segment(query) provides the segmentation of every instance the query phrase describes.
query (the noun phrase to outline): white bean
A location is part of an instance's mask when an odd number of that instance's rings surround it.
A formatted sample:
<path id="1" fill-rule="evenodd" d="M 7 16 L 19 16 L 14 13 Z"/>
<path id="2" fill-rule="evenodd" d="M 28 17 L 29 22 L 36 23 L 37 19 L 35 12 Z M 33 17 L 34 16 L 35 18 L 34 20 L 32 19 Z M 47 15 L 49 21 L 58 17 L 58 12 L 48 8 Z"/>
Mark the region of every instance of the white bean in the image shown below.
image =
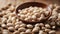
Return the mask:
<path id="1" fill-rule="evenodd" d="M 26 27 L 26 24 L 21 24 L 20 27 Z"/>
<path id="2" fill-rule="evenodd" d="M 21 21 L 17 22 L 16 21 L 15 25 L 19 25 L 24 23 Z"/>
<path id="3" fill-rule="evenodd" d="M 43 27 L 45 25 L 42 23 L 40 23 L 40 26 Z"/>
<path id="4" fill-rule="evenodd" d="M 1 28 L 7 28 L 7 25 L 5 24 L 0 25 L 3 27 Z"/>
<path id="5" fill-rule="evenodd" d="M 12 34 L 19 34 L 19 31 L 16 31 Z"/>
<path id="6" fill-rule="evenodd" d="M 51 28 L 52 27 L 48 24 L 45 24 L 46 29 L 47 28 Z"/>
<path id="7" fill-rule="evenodd" d="M 52 31 L 49 29 L 45 29 L 45 33 L 46 32 Z"/>
<path id="8" fill-rule="evenodd" d="M 21 32 L 22 30 L 22 32 L 26 31 L 26 29 L 22 27 L 17 30 Z"/>
<path id="9" fill-rule="evenodd" d="M 41 30 L 40 29 L 39 34 L 43 34 L 45 33 Z"/>
<path id="10" fill-rule="evenodd" d="M 50 33 L 48 34 L 55 34 L 57 33 L 53 30 L 48 32 Z"/>
<path id="11" fill-rule="evenodd" d="M 38 27 L 34 27 L 36 28 L 33 28 L 32 32 L 37 32 L 41 29 Z"/>
<path id="12" fill-rule="evenodd" d="M 52 29 L 55 29 L 56 27 L 57 26 L 52 26 Z"/>
<path id="13" fill-rule="evenodd" d="M 13 26 L 15 25 L 11 23 L 7 23 L 7 25 L 8 27 Z"/>
<path id="14" fill-rule="evenodd" d="M 13 32 L 14 31 L 14 27 L 8 27 L 8 30 Z"/>
<path id="15" fill-rule="evenodd" d="M 35 23 L 35 27 L 39 27 L 40 25 L 38 22 L 36 25 Z"/>
<path id="16" fill-rule="evenodd" d="M 28 23 L 27 28 L 33 28 L 33 27 L 30 23 L 29 25 Z"/>
<path id="17" fill-rule="evenodd" d="M 5 34 L 9 34 L 8 30 L 3 30 L 3 32 L 1 33 Z"/>
<path id="18" fill-rule="evenodd" d="M 20 34 L 25 34 L 25 32 L 21 32 Z"/>
<path id="19" fill-rule="evenodd" d="M 21 28 L 20 27 L 20 25 L 15 25 L 15 29 Z"/>
<path id="20" fill-rule="evenodd" d="M 27 33 L 32 33 L 31 29 L 28 29 L 24 32 Z"/>

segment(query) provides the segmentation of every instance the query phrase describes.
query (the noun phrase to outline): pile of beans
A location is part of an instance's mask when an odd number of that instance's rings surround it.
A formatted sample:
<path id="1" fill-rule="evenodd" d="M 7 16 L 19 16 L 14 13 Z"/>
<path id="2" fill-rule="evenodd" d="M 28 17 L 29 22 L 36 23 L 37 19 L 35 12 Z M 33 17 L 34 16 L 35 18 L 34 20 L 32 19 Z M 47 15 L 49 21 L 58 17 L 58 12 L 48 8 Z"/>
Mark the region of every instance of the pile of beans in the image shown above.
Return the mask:
<path id="1" fill-rule="evenodd" d="M 38 7 L 34 7 L 30 6 L 29 8 L 21 9 L 23 10 L 18 10 L 19 14 L 18 12 L 18 15 L 21 20 L 32 22 L 31 21 L 33 22 L 38 21 L 40 21 L 44 19 L 49 16 L 51 11 L 46 8 Z"/>
<path id="2" fill-rule="evenodd" d="M 50 6 L 52 10 L 52 15 L 48 18 L 49 19 L 45 21 L 47 22 L 42 23 L 37 23 L 33 25 L 34 24 L 29 24 L 23 23 L 21 20 L 20 22 L 17 16 L 16 15 L 15 8 L 16 7 L 10 4 L 7 5 L 7 6 L 1 9 L 0 10 L 0 34 L 56 34 L 56 29 L 57 31 L 58 26 L 60 26 L 60 11 L 59 13 L 60 9 L 60 6 L 54 5 L 50 5 Z M 18 11 L 24 12 L 23 14 L 25 13 L 28 14 L 27 16 L 31 15 L 30 14 L 28 10 L 28 13 L 26 13 L 26 11 L 23 11 L 28 9 L 31 10 L 28 8 L 32 8 L 31 7 L 21 10 Z M 40 10 L 37 10 L 38 14 L 39 15 L 40 15 L 38 11 Z M 17 14 L 20 16 L 22 13 Z M 48 11 L 46 15 L 48 15 L 49 12 Z M 26 15 L 23 15 L 21 16 L 25 18 L 24 16 Z M 33 7 L 33 8 L 37 8 L 38 9 L 38 7 Z M 35 16 L 33 15 L 34 20 L 35 18 Z M 43 9 L 41 11 L 44 9 L 40 8 L 41 9 Z M 34 12 L 33 14 L 35 14 Z M 32 12 L 33 12 L 33 11 L 32 10 Z M 35 12 L 36 12 L 36 11 L 35 10 Z M 39 16 L 39 17 L 40 17 L 41 16 Z M 44 18 L 44 17 L 43 16 L 43 18 Z M 22 19 L 23 19 L 24 18 L 22 18 Z"/>

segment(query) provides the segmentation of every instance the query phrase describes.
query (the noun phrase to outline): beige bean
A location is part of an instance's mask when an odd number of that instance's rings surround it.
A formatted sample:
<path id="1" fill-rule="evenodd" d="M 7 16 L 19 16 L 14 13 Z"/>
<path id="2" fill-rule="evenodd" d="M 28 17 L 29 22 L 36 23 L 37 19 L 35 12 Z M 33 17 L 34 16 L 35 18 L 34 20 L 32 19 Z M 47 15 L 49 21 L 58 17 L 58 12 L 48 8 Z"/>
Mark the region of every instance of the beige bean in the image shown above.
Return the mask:
<path id="1" fill-rule="evenodd" d="M 3 30 L 2 33 L 5 34 L 9 34 L 8 30 Z"/>
<path id="2" fill-rule="evenodd" d="M 16 9 L 14 8 L 16 7 L 12 6 L 7 10 L 14 11 Z"/>
<path id="3" fill-rule="evenodd" d="M 38 27 L 34 27 L 36 28 L 33 28 L 32 32 L 37 32 L 41 29 Z"/>
<path id="4" fill-rule="evenodd" d="M 51 26 L 55 26 L 56 23 L 55 22 L 51 22 L 50 24 Z"/>
<path id="5" fill-rule="evenodd" d="M 56 34 L 56 31 L 52 30 L 53 31 L 49 31 L 49 34 Z"/>
<path id="6" fill-rule="evenodd" d="M 52 29 L 55 29 L 56 27 L 57 26 L 52 26 Z"/>
<path id="7" fill-rule="evenodd" d="M 20 25 L 15 25 L 15 26 L 16 31 L 19 27 L 20 29 Z"/>
<path id="8" fill-rule="evenodd" d="M 1 28 L 7 28 L 7 25 L 5 24 L 0 25 L 3 27 Z"/>
<path id="9" fill-rule="evenodd" d="M 58 20 L 57 25 L 60 26 L 60 21 L 59 22 Z"/>
<path id="10" fill-rule="evenodd" d="M 28 34 L 32 33 L 31 29 L 28 29 L 24 32 Z"/>
<path id="11" fill-rule="evenodd" d="M 26 24 L 21 24 L 20 27 L 26 27 Z"/>
<path id="12" fill-rule="evenodd" d="M 49 29 L 45 29 L 45 33 L 46 32 L 52 31 Z"/>
<path id="13" fill-rule="evenodd" d="M 44 30 L 47 28 L 45 27 L 40 27 Z"/>
<path id="14" fill-rule="evenodd" d="M 45 24 L 46 29 L 47 28 L 51 28 L 52 27 L 48 24 Z"/>
<path id="15" fill-rule="evenodd" d="M 8 29 L 11 33 L 12 32 L 14 31 L 14 27 L 8 27 Z"/>
<path id="16" fill-rule="evenodd" d="M 33 28 L 33 25 L 29 24 L 28 23 L 27 28 Z"/>
<path id="17" fill-rule="evenodd" d="M 35 27 L 39 27 L 40 25 L 38 22 L 36 25 L 35 23 Z"/>
<path id="18" fill-rule="evenodd" d="M 43 34 L 45 33 L 41 30 L 40 29 L 39 34 Z"/>
<path id="19" fill-rule="evenodd" d="M 19 34 L 19 31 L 16 31 L 12 34 Z"/>
<path id="20" fill-rule="evenodd" d="M 7 25 L 8 27 L 12 26 L 13 28 L 14 24 L 10 23 L 7 23 Z"/>
<path id="21" fill-rule="evenodd" d="M 40 26 L 43 27 L 45 25 L 42 23 L 40 23 Z"/>
<path id="22" fill-rule="evenodd" d="M 7 22 L 7 18 L 2 18 L 2 23 L 3 23 Z"/>
<path id="23" fill-rule="evenodd" d="M 20 34 L 27 34 L 25 32 L 21 32 Z"/>
<path id="24" fill-rule="evenodd" d="M 15 25 L 19 25 L 24 23 L 21 21 L 17 22 L 16 21 Z"/>
<path id="25" fill-rule="evenodd" d="M 21 32 L 22 30 L 22 32 L 26 31 L 26 29 L 22 27 L 17 30 Z"/>

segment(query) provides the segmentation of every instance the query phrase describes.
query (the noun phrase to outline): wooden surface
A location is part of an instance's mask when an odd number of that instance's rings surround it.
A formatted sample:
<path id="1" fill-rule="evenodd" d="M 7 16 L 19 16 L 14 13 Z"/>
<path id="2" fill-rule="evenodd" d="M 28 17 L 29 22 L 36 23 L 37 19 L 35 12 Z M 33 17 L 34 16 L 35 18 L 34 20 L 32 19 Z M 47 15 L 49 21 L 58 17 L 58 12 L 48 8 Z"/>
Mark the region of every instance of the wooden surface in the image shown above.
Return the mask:
<path id="1" fill-rule="evenodd" d="M 59 5 L 60 5 L 60 0 L 0 0 L 0 8 L 1 8 L 5 6 L 10 3 L 12 3 L 12 4 L 17 6 L 25 2 L 35 2 L 33 1 L 38 2 L 42 2 L 48 4 L 53 4 L 51 3 L 55 4 L 55 3 Z M 57 31 L 56 34 L 60 34 L 60 31 Z"/>
<path id="2" fill-rule="evenodd" d="M 33 1 L 38 2 L 42 2 L 48 4 L 52 4 L 53 3 L 54 4 L 55 3 L 60 5 L 60 0 L 0 0 L 0 8 L 4 7 L 5 6 L 10 3 L 12 3 L 12 4 L 17 6 L 23 3 L 28 2 L 35 2 Z"/>

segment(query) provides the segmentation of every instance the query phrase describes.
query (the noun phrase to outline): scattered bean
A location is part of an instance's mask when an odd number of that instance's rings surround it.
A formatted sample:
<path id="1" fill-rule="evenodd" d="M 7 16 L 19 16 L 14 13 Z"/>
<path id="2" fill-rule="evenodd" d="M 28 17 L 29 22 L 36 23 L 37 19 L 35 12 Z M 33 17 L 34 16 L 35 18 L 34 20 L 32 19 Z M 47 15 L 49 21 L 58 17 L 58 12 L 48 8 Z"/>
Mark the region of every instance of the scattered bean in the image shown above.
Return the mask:
<path id="1" fill-rule="evenodd" d="M 37 32 L 41 29 L 38 27 L 34 27 L 36 28 L 33 28 L 32 32 Z"/>
<path id="2" fill-rule="evenodd" d="M 14 27 L 8 27 L 8 29 L 10 32 L 14 32 Z"/>
<path id="3" fill-rule="evenodd" d="M 26 24 L 21 24 L 20 27 L 26 27 Z"/>
<path id="4" fill-rule="evenodd" d="M 8 27 L 12 26 L 13 28 L 14 24 L 10 23 L 7 23 L 7 25 Z"/>
<path id="5" fill-rule="evenodd" d="M 33 28 L 33 27 L 30 23 L 29 25 L 28 23 L 27 28 Z"/>
<path id="6" fill-rule="evenodd" d="M 7 25 L 5 24 L 0 25 L 3 26 L 1 27 L 5 29 L 6 27 L 7 29 Z"/>
<path id="7" fill-rule="evenodd" d="M 23 32 L 27 30 L 23 27 L 22 27 L 17 30 L 21 32 L 22 31 Z"/>
<path id="8" fill-rule="evenodd" d="M 46 29 L 47 28 L 51 28 L 52 27 L 48 24 L 45 24 Z"/>
<path id="9" fill-rule="evenodd" d="M 16 31 L 12 34 L 19 34 L 19 31 Z"/>
<path id="10" fill-rule="evenodd" d="M 8 34 L 9 33 L 8 30 L 3 30 L 3 34 Z"/>
<path id="11" fill-rule="evenodd" d="M 25 32 L 21 32 L 20 34 L 25 34 Z"/>
<path id="12" fill-rule="evenodd" d="M 27 29 L 25 33 L 30 34 L 32 33 L 31 29 Z"/>
<path id="13" fill-rule="evenodd" d="M 50 33 L 48 34 L 55 34 L 57 33 L 53 30 L 48 32 Z"/>

